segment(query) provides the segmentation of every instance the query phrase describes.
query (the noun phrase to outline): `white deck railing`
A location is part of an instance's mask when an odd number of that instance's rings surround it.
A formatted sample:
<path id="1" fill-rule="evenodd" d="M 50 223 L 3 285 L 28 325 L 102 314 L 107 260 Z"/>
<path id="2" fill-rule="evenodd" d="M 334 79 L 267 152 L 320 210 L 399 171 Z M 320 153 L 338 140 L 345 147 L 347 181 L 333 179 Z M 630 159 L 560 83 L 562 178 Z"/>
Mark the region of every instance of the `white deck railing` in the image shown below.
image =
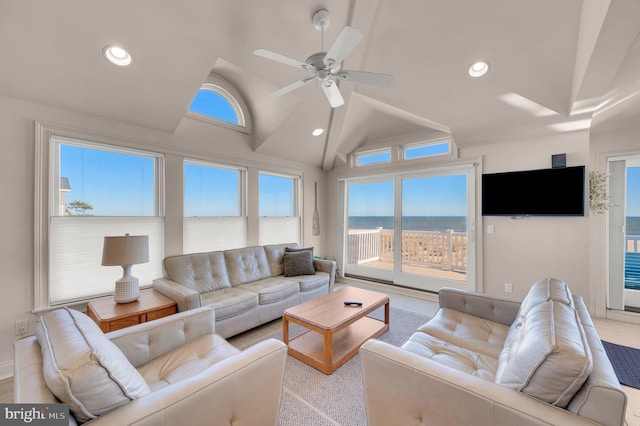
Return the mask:
<path id="1" fill-rule="evenodd" d="M 450 229 L 444 232 L 434 231 L 421 231 L 403 230 L 402 235 L 402 263 L 406 265 L 429 267 L 452 271 L 465 272 L 467 267 L 467 234 L 463 232 L 456 232 Z M 361 264 L 375 261 L 388 262 L 393 262 L 394 256 L 394 231 L 380 228 L 366 230 L 358 229 L 348 229 L 348 264 Z"/>

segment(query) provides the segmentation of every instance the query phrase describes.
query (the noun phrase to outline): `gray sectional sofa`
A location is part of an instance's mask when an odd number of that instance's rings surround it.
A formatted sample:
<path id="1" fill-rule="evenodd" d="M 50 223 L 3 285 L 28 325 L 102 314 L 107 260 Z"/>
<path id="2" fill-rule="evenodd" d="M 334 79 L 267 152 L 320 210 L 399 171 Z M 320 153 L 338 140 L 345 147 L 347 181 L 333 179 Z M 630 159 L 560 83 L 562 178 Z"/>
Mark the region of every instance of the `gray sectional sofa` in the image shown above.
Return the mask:
<path id="1" fill-rule="evenodd" d="M 315 259 L 309 249 L 300 250 L 297 243 L 268 245 L 168 257 L 163 261 L 164 277 L 153 281 L 153 288 L 176 301 L 179 312 L 210 305 L 215 311 L 216 323 L 216 333 L 226 338 L 280 317 L 285 309 L 333 291 L 336 269 L 335 261 Z"/>
<path id="2" fill-rule="evenodd" d="M 522 302 L 483 294 L 443 288 L 439 293 L 440 309 L 436 316 L 418 329 L 401 348 L 376 340 L 367 341 L 360 349 L 362 365 L 368 425 L 413 424 L 445 425 L 462 424 L 485 425 L 594 425 L 621 426 L 625 424 L 626 395 L 620 385 L 581 297 L 572 295 L 566 283 L 550 278 L 536 282 Z"/>

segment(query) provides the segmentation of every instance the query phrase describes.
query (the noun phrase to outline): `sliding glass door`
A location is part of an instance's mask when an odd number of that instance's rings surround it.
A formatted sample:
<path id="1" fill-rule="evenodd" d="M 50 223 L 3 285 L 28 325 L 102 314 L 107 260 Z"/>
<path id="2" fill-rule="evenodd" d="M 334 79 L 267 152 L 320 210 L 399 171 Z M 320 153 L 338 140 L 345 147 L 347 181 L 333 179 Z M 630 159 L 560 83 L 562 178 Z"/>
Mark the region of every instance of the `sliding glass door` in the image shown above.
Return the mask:
<path id="1" fill-rule="evenodd" d="M 609 309 L 640 311 L 640 156 L 629 156 L 609 161 L 609 195 L 608 218 L 609 240 L 609 290 L 608 305 Z"/>
<path id="2" fill-rule="evenodd" d="M 474 248 L 475 216 L 475 173 L 473 167 L 399 175 L 382 179 L 356 180 L 346 181 L 345 253 L 345 274 L 368 278 L 392 284 L 433 291 L 437 291 L 444 286 L 471 289 L 475 288 Z"/>
<path id="3" fill-rule="evenodd" d="M 389 282 L 393 282 L 394 268 L 394 247 L 393 238 L 395 225 L 394 214 L 394 180 L 384 180 L 360 181 L 347 184 L 347 231 L 345 237 L 346 252 L 345 273 Z"/>

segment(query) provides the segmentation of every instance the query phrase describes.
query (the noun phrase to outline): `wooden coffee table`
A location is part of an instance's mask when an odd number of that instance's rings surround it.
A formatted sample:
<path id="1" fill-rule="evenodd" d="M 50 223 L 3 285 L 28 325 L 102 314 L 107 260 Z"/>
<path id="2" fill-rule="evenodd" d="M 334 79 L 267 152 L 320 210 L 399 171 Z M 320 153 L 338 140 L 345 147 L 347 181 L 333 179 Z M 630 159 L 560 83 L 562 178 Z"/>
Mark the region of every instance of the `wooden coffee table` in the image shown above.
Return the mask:
<path id="1" fill-rule="evenodd" d="M 283 342 L 288 345 L 288 354 L 300 360 L 326 374 L 330 374 L 359 352 L 360 346 L 367 340 L 381 335 L 389 329 L 389 300 L 388 295 L 352 287 L 347 287 L 288 309 L 283 312 Z M 289 322 L 297 324 L 310 330 L 289 340 Z M 385 307 L 385 319 L 382 321 L 366 316 L 382 306 Z M 344 305 L 344 301 L 361 301 L 364 305 L 357 307 Z"/>

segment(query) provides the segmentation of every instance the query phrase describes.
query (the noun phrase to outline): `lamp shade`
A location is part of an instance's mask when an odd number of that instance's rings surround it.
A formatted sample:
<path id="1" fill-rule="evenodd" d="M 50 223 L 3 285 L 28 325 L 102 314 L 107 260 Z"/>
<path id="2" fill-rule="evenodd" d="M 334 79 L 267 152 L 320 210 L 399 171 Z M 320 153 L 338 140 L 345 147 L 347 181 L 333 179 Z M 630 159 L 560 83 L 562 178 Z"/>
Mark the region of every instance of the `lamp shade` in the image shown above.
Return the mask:
<path id="1" fill-rule="evenodd" d="M 103 253 L 102 262 L 102 266 L 118 266 L 145 263 L 149 261 L 149 251 L 148 236 L 131 236 L 127 234 L 124 236 L 108 236 L 104 237 Z"/>

